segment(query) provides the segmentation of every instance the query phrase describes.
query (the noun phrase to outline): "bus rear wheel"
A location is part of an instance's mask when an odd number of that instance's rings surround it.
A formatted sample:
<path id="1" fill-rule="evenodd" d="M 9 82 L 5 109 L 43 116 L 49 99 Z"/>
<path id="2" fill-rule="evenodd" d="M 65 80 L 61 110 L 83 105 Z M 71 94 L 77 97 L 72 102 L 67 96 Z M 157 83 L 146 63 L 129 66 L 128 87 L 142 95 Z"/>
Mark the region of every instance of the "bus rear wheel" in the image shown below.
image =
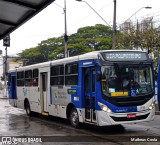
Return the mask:
<path id="1" fill-rule="evenodd" d="M 25 108 L 27 116 L 31 116 L 32 115 L 32 111 L 31 111 L 29 102 L 27 101 L 25 105 Z"/>
<path id="2" fill-rule="evenodd" d="M 73 127 L 78 128 L 80 124 L 79 121 L 78 113 L 76 109 L 74 108 L 73 108 L 70 113 L 70 122 Z"/>

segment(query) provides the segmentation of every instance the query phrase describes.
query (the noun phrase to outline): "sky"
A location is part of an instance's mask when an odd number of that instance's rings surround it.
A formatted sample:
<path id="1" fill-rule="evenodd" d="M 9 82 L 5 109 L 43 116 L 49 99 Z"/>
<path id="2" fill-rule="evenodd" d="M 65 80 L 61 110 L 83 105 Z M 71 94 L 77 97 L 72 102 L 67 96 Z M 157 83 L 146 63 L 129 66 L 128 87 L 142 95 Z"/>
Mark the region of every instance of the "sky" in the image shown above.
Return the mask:
<path id="1" fill-rule="evenodd" d="M 47 40 L 49 38 L 62 36 L 64 33 L 64 14 L 63 10 L 64 4 L 64 0 L 57 0 L 54 2 L 38 14 L 24 24 L 20 27 L 10 34 L 11 42 L 10 41 L 11 46 L 8 49 L 8 55 L 15 55 L 23 50 L 30 48 L 35 47 L 43 40 Z M 118 29 L 119 24 L 123 23 L 126 20 L 131 17 L 131 21 L 140 21 L 144 18 L 152 16 L 156 22 L 160 21 L 160 10 L 159 8 L 160 4 L 160 0 L 117 0 L 117 11 L 116 15 L 117 29 Z M 66 0 L 67 30 L 67 34 L 70 35 L 76 33 L 79 28 L 87 26 L 93 26 L 96 24 L 101 24 L 108 25 L 84 2 L 79 2 L 75 0 Z M 111 26 L 113 25 L 113 13 L 114 5 L 113 0 L 85 0 L 91 7 L 95 9 L 104 20 Z M 0 50 L 2 50 L 4 56 L 5 52 L 5 48 L 3 46 L 3 42 L 1 39 L 0 44 Z M 152 7 L 152 9 L 145 9 L 146 6 Z"/>

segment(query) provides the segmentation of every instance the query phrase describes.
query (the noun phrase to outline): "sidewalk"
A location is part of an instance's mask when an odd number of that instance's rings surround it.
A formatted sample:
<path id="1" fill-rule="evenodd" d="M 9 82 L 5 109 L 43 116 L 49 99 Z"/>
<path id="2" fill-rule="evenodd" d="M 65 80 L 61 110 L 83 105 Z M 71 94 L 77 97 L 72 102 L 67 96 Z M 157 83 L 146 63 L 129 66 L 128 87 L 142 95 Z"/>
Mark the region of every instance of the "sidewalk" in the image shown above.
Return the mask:
<path id="1" fill-rule="evenodd" d="M 160 115 L 160 111 L 156 111 L 155 114 L 156 115 Z"/>
<path id="2" fill-rule="evenodd" d="M 7 97 L 0 97 L 0 99 L 10 99 Z"/>
<path id="3" fill-rule="evenodd" d="M 0 99 L 8 99 L 8 96 L 3 95 L 6 94 L 4 91 L 5 90 L 0 90 Z"/>
<path id="4" fill-rule="evenodd" d="M 155 106 L 156 111 L 155 112 L 156 115 L 160 115 L 160 113 L 159 108 L 157 103 Z"/>

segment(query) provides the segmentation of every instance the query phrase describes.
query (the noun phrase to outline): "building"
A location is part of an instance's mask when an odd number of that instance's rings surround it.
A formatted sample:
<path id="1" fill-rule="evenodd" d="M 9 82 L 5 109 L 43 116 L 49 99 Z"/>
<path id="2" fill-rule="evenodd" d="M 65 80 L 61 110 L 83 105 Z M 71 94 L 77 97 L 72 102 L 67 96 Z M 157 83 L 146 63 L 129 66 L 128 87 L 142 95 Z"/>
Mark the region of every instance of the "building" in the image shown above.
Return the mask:
<path id="1" fill-rule="evenodd" d="M 2 63 L 2 67 L 1 65 L 2 69 L 1 70 L 2 76 L 4 79 L 5 70 L 6 70 L 7 73 L 9 71 L 7 70 L 18 68 L 16 67 L 20 67 L 23 66 L 23 62 L 22 61 L 20 62 L 16 62 L 15 60 L 18 56 L 17 55 L 11 56 L 8 55 L 7 60 L 7 68 L 5 69 L 5 65 L 6 67 L 5 62 L 6 59 L 5 58 L 7 57 L 3 56 L 1 57 L 2 59 L 0 63 Z"/>
<path id="2" fill-rule="evenodd" d="M 145 31 L 153 28 L 153 20 L 152 22 L 153 18 L 154 17 L 148 17 L 144 19 L 143 19 L 140 24 L 139 26 L 140 26 L 139 30 L 141 31 L 139 32 L 145 32 Z"/>
<path id="3" fill-rule="evenodd" d="M 134 22 L 130 20 L 128 21 L 126 21 L 120 25 L 120 31 L 124 33 L 130 33 L 133 29 L 133 31 L 137 30 L 136 31 L 138 30 L 140 32 L 145 32 L 145 31 L 153 28 L 154 26 L 153 21 L 153 17 L 149 17 L 145 18 L 141 21 L 139 23 L 137 19 L 137 22 Z"/>
<path id="4" fill-rule="evenodd" d="M 130 21 L 126 21 L 120 25 L 120 31 L 124 33 L 128 33 L 132 30 L 134 29 L 133 22 L 129 20 Z"/>

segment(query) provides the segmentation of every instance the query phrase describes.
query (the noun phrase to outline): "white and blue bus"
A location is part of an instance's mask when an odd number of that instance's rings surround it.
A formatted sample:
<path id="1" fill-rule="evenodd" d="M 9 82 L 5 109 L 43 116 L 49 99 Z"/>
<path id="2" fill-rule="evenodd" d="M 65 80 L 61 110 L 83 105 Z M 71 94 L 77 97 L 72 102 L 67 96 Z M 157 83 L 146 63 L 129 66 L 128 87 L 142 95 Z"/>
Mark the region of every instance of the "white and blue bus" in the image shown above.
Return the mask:
<path id="1" fill-rule="evenodd" d="M 78 127 L 80 123 L 85 123 L 94 124 L 100 126 L 114 125 L 128 123 L 134 123 L 153 120 L 155 112 L 154 85 L 153 68 L 152 60 L 150 60 L 147 53 L 142 51 L 109 50 L 102 51 L 96 51 L 73 57 L 66 58 L 38 64 L 17 68 L 8 72 L 9 103 L 13 106 L 25 109 L 27 114 L 30 115 L 35 112 L 45 115 L 49 115 L 69 119 L 73 127 Z"/>

